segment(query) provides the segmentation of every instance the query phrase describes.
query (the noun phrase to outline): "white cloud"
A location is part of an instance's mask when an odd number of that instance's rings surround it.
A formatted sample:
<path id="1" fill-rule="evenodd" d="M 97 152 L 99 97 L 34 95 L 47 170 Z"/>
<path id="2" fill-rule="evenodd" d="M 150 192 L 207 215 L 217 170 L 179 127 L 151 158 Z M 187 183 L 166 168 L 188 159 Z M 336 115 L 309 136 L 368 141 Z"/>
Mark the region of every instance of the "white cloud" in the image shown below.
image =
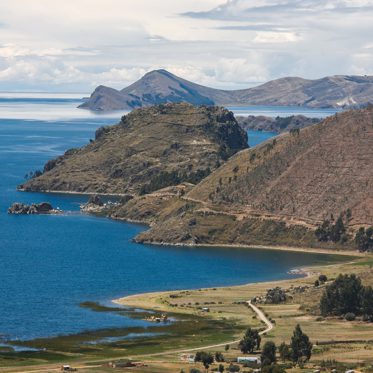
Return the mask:
<path id="1" fill-rule="evenodd" d="M 373 0 L 227 0 L 138 0 L 134 1 L 118 0 L 66 0 L 62 1 L 38 0 L 24 0 L 0 1 L 0 90 L 21 89 L 91 91 L 95 85 L 104 84 L 121 88 L 131 83 L 151 69 L 165 68 L 176 74 L 199 83 L 222 88 L 240 88 L 270 79 L 286 75 L 299 75 L 310 78 L 336 74 L 373 74 L 372 60 Z"/>
<path id="2" fill-rule="evenodd" d="M 300 40 L 300 36 L 292 32 L 283 32 L 263 31 L 258 31 L 253 41 L 257 43 L 284 43 L 295 42 L 299 40 Z"/>

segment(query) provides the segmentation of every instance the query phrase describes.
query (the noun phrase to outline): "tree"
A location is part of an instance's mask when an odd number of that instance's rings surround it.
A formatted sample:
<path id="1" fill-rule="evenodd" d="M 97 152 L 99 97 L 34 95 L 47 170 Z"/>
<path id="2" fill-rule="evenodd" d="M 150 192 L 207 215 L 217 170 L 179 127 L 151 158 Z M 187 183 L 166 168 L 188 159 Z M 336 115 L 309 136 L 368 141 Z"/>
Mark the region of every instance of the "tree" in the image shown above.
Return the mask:
<path id="1" fill-rule="evenodd" d="M 303 332 L 299 324 L 295 328 L 293 335 L 291 339 L 291 355 L 293 362 L 298 362 L 302 360 L 306 361 L 310 359 L 312 352 L 312 344 L 309 340 L 309 337 L 305 334 Z"/>
<path id="2" fill-rule="evenodd" d="M 355 236 L 355 244 L 358 250 L 363 252 L 368 251 L 372 251 L 373 249 L 373 237 L 372 239 L 373 233 L 373 228 L 371 227 L 365 230 L 365 228 L 361 227 L 358 231 Z"/>
<path id="3" fill-rule="evenodd" d="M 320 274 L 318 279 L 320 283 L 325 283 L 327 280 L 327 276 L 323 274 Z"/>
<path id="4" fill-rule="evenodd" d="M 262 366 L 265 366 L 270 365 L 276 362 L 276 348 L 275 343 L 271 341 L 268 341 L 264 344 L 261 355 L 261 360 Z"/>
<path id="5" fill-rule="evenodd" d="M 198 351 L 195 356 L 195 362 L 202 362 L 202 363 L 206 369 L 208 369 L 210 365 L 214 362 L 214 358 L 212 354 L 202 351 Z"/>
<path id="6" fill-rule="evenodd" d="M 320 310 L 323 316 L 332 315 L 342 315 L 349 313 L 359 314 L 361 305 L 361 295 L 363 288 L 361 281 L 354 273 L 350 275 L 346 274 L 344 275 L 340 274 L 333 283 L 326 288 L 320 300 Z"/>
<path id="7" fill-rule="evenodd" d="M 215 361 L 218 362 L 224 362 L 225 360 L 223 354 L 220 352 L 215 352 Z"/>
<path id="8" fill-rule="evenodd" d="M 322 224 L 318 226 L 317 230 L 316 228 L 315 234 L 319 241 L 324 242 L 326 242 L 330 240 L 330 238 L 331 224 L 329 220 L 324 220 Z"/>
<path id="9" fill-rule="evenodd" d="M 331 227 L 330 236 L 331 241 L 335 242 L 339 242 L 346 231 L 346 228 L 345 228 L 342 216 L 340 215 L 337 220 L 335 224 Z"/>
<path id="10" fill-rule="evenodd" d="M 223 373 L 225 369 L 223 364 L 219 364 L 218 371 L 221 373 Z"/>
<path id="11" fill-rule="evenodd" d="M 230 347 L 228 343 L 226 346 L 225 344 L 225 351 L 228 351 Z"/>
<path id="12" fill-rule="evenodd" d="M 259 349 L 261 341 L 261 338 L 257 330 L 249 328 L 248 328 L 243 338 L 239 343 L 240 350 L 244 353 L 252 353 L 255 349 Z"/>
<path id="13" fill-rule="evenodd" d="M 284 362 L 291 359 L 291 354 L 290 347 L 284 342 L 282 342 L 278 348 L 281 360 Z"/>
<path id="14" fill-rule="evenodd" d="M 373 322 L 373 288 L 370 286 L 368 286 L 363 289 L 362 296 L 362 312 L 364 319 L 364 320 Z"/>

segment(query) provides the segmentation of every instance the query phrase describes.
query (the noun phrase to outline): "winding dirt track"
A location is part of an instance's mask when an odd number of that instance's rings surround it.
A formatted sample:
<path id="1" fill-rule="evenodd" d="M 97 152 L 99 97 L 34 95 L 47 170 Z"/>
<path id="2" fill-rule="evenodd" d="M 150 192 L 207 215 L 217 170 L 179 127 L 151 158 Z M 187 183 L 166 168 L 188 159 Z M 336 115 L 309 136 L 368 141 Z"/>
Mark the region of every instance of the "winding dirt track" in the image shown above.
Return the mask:
<path id="1" fill-rule="evenodd" d="M 134 359 L 138 360 L 140 358 L 155 357 L 168 355 L 185 353 L 222 347 L 239 343 L 240 339 L 233 341 L 200 347 L 187 349 L 173 350 L 166 351 L 157 353 L 138 355 L 130 356 L 126 356 L 127 359 Z M 266 334 L 274 328 L 274 326 L 261 310 L 257 307 L 249 300 L 246 303 L 253 311 L 262 322 L 266 325 L 265 329 L 259 332 L 260 335 Z M 52 372 L 60 371 L 60 367 L 58 367 L 54 366 L 46 366 L 25 371 L 26 370 L 19 371 L 18 372 L 27 373 Z M 102 364 L 98 365 L 92 365 L 88 366 L 86 365 L 74 366 L 75 369 L 83 370 L 102 367 Z M 6 372 L 13 373 L 17 372 L 11 368 L 8 370 L 4 370 Z M 108 361 L 106 359 L 103 363 Z M 1 367 L 0 371 L 3 371 Z"/>

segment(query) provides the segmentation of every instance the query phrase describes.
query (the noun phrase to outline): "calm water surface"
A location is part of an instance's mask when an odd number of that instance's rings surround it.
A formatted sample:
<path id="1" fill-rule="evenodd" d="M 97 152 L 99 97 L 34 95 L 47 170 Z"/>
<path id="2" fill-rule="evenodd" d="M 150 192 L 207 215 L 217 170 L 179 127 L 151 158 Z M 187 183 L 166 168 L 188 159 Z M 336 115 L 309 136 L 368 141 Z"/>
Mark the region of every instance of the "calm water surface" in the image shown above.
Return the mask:
<path id="1" fill-rule="evenodd" d="M 295 267 L 325 261 L 325 257 L 320 255 L 219 248 L 214 249 L 174 248 L 139 245 L 130 240 L 145 227 L 87 216 L 79 214 L 79 205 L 87 200 L 86 196 L 52 195 L 16 192 L 16 185 L 22 182 L 25 174 L 32 170 L 41 169 L 47 160 L 62 153 L 67 149 L 85 144 L 100 126 L 117 122 L 121 114 L 115 113 L 99 116 L 75 108 L 80 101 L 78 97 L 42 97 L 11 97 L 0 95 L 0 342 L 10 339 L 31 339 L 37 337 L 71 333 L 102 328 L 146 325 L 145 321 L 131 319 L 111 313 L 98 313 L 79 307 L 79 302 L 90 301 L 108 303 L 111 299 L 129 294 L 159 290 L 192 288 L 238 284 L 289 277 L 288 271 Z M 8 207 L 15 201 L 26 203 L 48 201 L 69 213 L 61 216 L 13 216 L 6 213 Z M 256 143 L 263 140 L 261 132 L 255 139 Z"/>

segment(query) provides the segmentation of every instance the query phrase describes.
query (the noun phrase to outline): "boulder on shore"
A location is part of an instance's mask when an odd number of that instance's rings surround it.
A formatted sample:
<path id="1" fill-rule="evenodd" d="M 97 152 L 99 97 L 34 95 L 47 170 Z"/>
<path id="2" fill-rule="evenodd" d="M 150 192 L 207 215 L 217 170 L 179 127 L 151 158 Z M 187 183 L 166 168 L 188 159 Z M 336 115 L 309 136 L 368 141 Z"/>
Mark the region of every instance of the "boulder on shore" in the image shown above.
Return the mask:
<path id="1" fill-rule="evenodd" d="M 8 212 L 10 214 L 46 214 L 59 213 L 60 211 L 53 208 L 51 204 L 47 202 L 43 202 L 39 204 L 33 204 L 29 205 L 17 202 L 13 203 L 11 207 L 9 207 Z"/>

